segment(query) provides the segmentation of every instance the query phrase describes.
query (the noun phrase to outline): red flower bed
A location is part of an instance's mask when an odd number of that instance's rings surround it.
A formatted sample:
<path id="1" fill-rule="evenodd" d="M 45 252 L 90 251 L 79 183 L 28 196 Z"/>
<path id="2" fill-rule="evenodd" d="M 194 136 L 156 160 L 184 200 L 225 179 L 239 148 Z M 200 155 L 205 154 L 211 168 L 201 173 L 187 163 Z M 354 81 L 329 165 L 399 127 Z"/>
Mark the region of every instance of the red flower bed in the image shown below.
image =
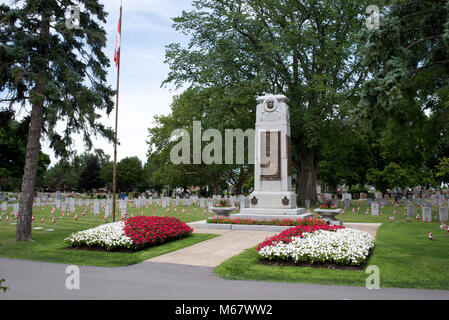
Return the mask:
<path id="1" fill-rule="evenodd" d="M 288 229 L 275 236 L 266 239 L 264 242 L 260 243 L 256 249 L 259 252 L 263 247 L 272 245 L 272 244 L 280 242 L 286 243 L 290 243 L 293 237 L 302 237 L 303 233 L 309 232 L 313 232 L 319 230 L 325 230 L 334 231 L 338 229 L 342 229 L 346 227 L 340 226 L 331 226 L 325 223 L 324 224 L 318 223 L 320 224 L 308 225 L 302 225 L 291 228 Z"/>
<path id="2" fill-rule="evenodd" d="M 287 226 L 295 226 L 310 225 L 308 226 L 316 225 L 327 224 L 327 222 L 321 219 L 312 218 L 294 219 L 282 219 L 260 220 L 255 220 L 248 218 L 241 218 L 219 217 L 215 217 L 207 219 L 207 223 L 228 224 L 233 224 L 256 225 L 264 225 Z"/>
<path id="3" fill-rule="evenodd" d="M 139 216 L 137 217 L 132 217 L 125 220 L 125 224 L 124 231 L 127 237 L 131 238 L 136 247 L 136 249 L 165 242 L 177 238 L 189 235 L 193 232 L 193 229 L 185 223 L 174 217 L 153 217 Z"/>

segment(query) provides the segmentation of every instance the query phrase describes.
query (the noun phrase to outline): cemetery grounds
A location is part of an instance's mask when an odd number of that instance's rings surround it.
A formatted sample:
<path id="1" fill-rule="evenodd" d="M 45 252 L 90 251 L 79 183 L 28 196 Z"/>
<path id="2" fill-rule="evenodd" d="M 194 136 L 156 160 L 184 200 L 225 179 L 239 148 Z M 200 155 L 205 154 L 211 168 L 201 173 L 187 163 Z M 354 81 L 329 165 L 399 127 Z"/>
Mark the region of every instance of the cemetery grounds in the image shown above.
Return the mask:
<path id="1" fill-rule="evenodd" d="M 433 218 L 431 223 L 426 223 L 413 217 L 411 222 L 406 222 L 404 205 L 394 206 L 390 200 L 385 207 L 379 207 L 380 216 L 372 216 L 366 203 L 353 200 L 350 208 L 337 217 L 345 222 L 382 223 L 376 235 L 375 248 L 366 265 L 376 265 L 380 272 L 380 287 L 389 287 L 449 290 L 449 233 L 441 229 L 437 210 L 432 209 Z M 74 232 L 91 228 L 105 223 L 102 214 L 94 218 L 92 207 L 77 206 L 75 213 L 66 212 L 63 218 L 59 208 L 55 211 L 56 223 L 52 223 L 52 205 L 34 206 L 34 218 L 32 235 L 34 242 L 15 242 L 16 223 L 15 218 L 10 212 L 4 213 L 0 222 L 0 257 L 59 263 L 108 267 L 127 266 L 216 237 L 214 234 L 194 233 L 188 237 L 136 252 L 111 252 L 96 250 L 82 250 L 68 249 L 64 239 Z M 357 286 L 365 286 L 368 275 L 364 270 L 339 270 L 320 268 L 289 266 L 277 266 L 261 264 L 254 246 L 225 261 L 213 271 L 219 276 L 228 279 L 292 282 Z M 128 216 L 144 215 L 149 216 L 174 216 L 187 223 L 203 220 L 214 215 L 210 212 L 204 213 L 203 209 L 197 206 L 179 206 L 175 208 L 173 203 L 169 209 L 156 205 L 139 208 L 128 206 Z M 415 207 L 415 214 L 422 214 L 419 207 Z M 429 231 L 433 236 L 433 240 L 428 240 Z M 391 216 L 395 217 L 393 221 L 389 221 Z M 106 222 L 113 222 L 110 217 Z M 117 221 L 121 218 L 118 213 Z"/>

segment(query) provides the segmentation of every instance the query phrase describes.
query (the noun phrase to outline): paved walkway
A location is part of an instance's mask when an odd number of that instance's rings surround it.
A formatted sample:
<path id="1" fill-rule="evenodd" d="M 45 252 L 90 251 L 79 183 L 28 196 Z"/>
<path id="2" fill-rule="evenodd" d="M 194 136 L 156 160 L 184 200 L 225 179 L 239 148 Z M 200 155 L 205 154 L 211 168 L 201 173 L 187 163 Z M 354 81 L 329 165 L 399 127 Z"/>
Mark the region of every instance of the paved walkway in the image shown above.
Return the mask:
<path id="1" fill-rule="evenodd" d="M 388 288 L 376 290 L 369 290 L 364 287 L 358 287 L 272 282 L 229 280 L 220 278 L 213 273 L 213 268 L 173 264 L 145 262 L 126 267 L 109 268 L 85 266 L 79 266 L 80 286 L 78 290 L 69 290 L 66 286 L 66 281 L 70 281 L 70 274 L 66 273 L 67 265 L 61 264 L 0 258 L 0 277 L 6 279 L 6 284 L 9 288 L 6 293 L 0 292 L 0 300 L 17 299 L 88 299 L 107 300 L 126 299 L 175 300 L 321 300 L 353 299 L 357 300 L 370 299 L 404 299 L 408 300 L 449 299 L 449 291 Z"/>
<path id="2" fill-rule="evenodd" d="M 197 266 L 214 267 L 218 266 L 224 261 L 231 257 L 239 254 L 247 249 L 255 246 L 266 238 L 277 234 L 273 232 L 255 231 L 248 231 L 238 230 L 234 231 L 226 230 L 199 229 L 194 231 L 196 233 L 210 233 L 221 234 L 218 237 L 198 243 L 188 247 L 149 259 L 148 262 L 157 262 L 181 264 Z"/>
<path id="3" fill-rule="evenodd" d="M 221 235 L 216 238 L 204 241 L 188 247 L 149 259 L 148 262 L 168 263 L 190 265 L 194 266 L 215 267 L 219 265 L 224 261 L 242 252 L 247 249 L 255 246 L 267 238 L 277 234 L 276 232 L 258 231 L 234 230 L 206 229 L 195 229 L 194 233 L 212 233 Z M 345 223 L 346 227 L 360 230 L 368 232 L 375 238 L 377 230 L 381 224 L 379 223 Z"/>

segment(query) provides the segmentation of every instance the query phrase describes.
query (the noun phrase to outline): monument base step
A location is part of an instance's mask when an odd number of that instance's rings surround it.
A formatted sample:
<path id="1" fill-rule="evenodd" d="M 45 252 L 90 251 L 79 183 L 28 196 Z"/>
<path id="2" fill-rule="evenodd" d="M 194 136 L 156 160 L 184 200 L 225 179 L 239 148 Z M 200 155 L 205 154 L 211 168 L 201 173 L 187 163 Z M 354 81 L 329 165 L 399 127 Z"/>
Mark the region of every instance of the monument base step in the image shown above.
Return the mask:
<path id="1" fill-rule="evenodd" d="M 313 212 L 305 212 L 305 208 L 287 209 L 262 209 L 250 208 L 246 208 L 239 213 L 231 215 L 232 218 L 244 218 L 256 220 L 270 220 L 274 219 L 278 220 L 287 219 L 294 219 L 313 218 Z"/>
<path id="2" fill-rule="evenodd" d="M 276 208 L 241 208 L 240 214 L 245 214 L 266 215 L 274 215 L 272 216 L 281 215 L 301 215 L 306 213 L 306 209 L 304 208 L 280 208 L 282 209 Z"/>

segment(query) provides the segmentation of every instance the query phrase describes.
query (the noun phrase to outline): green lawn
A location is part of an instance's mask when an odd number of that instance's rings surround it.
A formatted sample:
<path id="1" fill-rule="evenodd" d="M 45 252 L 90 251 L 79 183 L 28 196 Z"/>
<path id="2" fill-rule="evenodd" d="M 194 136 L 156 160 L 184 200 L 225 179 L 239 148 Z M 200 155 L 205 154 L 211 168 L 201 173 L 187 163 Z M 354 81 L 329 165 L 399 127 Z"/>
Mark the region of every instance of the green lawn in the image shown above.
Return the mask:
<path id="1" fill-rule="evenodd" d="M 394 223 L 389 223 L 389 217 L 394 207 L 387 207 L 379 211 L 384 211 L 384 216 L 376 216 L 366 215 L 364 209 L 362 214 L 352 214 L 350 209 L 340 217 L 346 222 L 383 222 L 377 233 L 376 246 L 369 260 L 367 265 L 377 265 L 380 271 L 380 287 L 386 287 L 440 289 L 449 290 L 449 233 L 441 230 L 439 222 L 427 223 L 415 221 L 405 222 L 404 207 L 396 208 L 397 212 Z M 304 267 L 263 265 L 259 263 L 259 257 L 254 247 L 247 250 L 242 253 L 227 260 L 215 269 L 216 274 L 222 277 L 230 279 L 268 281 L 277 281 L 360 286 L 364 286 L 368 275 L 365 271 L 341 270 L 333 270 Z M 429 231 L 433 233 L 434 241 L 428 240 Z"/>
<path id="2" fill-rule="evenodd" d="M 192 234 L 191 236 L 133 253 L 78 250 L 68 249 L 63 239 L 74 232 L 87 229 L 105 223 L 101 214 L 95 221 L 92 213 L 89 208 L 83 218 L 84 207 L 77 208 L 78 221 L 74 220 L 74 214 L 66 215 L 62 219 L 60 210 L 56 209 L 56 226 L 52 226 L 51 205 L 33 209 L 35 220 L 32 227 L 44 227 L 40 230 L 32 229 L 32 236 L 34 242 L 26 242 L 16 243 L 15 238 L 16 226 L 14 217 L 7 223 L 5 214 L 0 223 L 0 257 L 81 265 L 86 265 L 110 267 L 125 266 L 138 263 L 153 257 L 186 247 L 202 241 L 210 239 L 217 236 L 212 234 Z M 143 210 L 146 216 L 154 214 L 158 216 L 176 216 L 185 222 L 190 222 L 205 219 L 209 214 L 205 215 L 199 207 L 195 212 L 194 207 L 177 207 L 178 212 L 174 212 L 173 207 L 168 214 L 165 208 L 157 207 L 156 212 L 151 208 L 129 208 L 128 215 L 140 215 Z M 186 209 L 186 213 L 182 213 L 182 209 Z M 40 222 L 44 217 L 44 224 Z"/>

